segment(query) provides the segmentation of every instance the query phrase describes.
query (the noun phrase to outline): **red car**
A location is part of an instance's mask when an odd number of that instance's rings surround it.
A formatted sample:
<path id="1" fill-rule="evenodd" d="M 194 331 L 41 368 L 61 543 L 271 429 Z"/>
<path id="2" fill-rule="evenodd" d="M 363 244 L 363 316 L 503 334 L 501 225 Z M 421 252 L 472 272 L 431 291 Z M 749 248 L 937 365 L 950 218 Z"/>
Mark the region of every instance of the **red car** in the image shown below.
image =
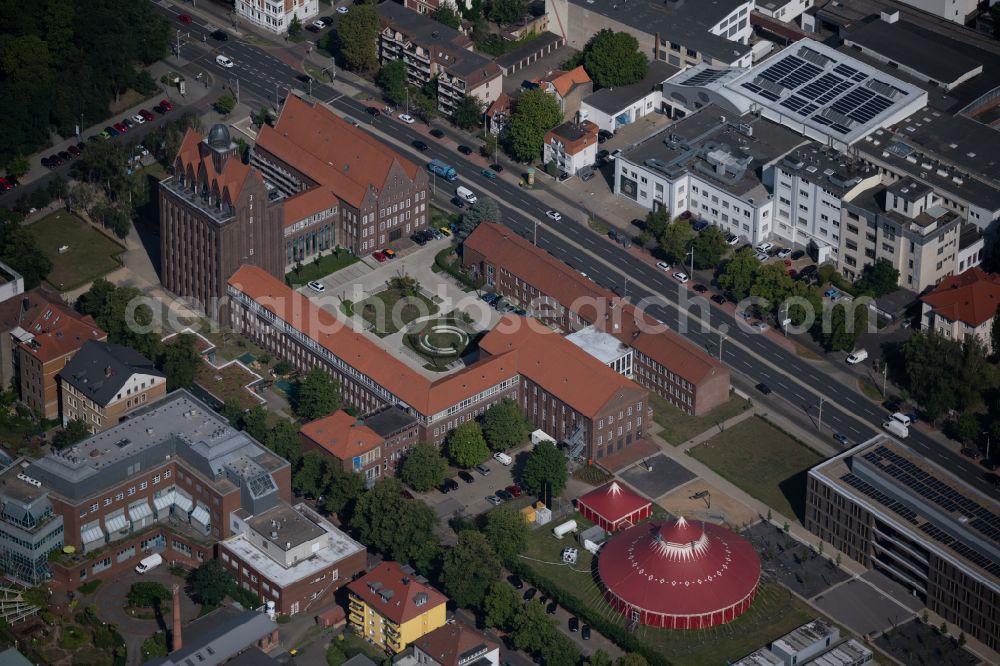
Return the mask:
<path id="1" fill-rule="evenodd" d="M 173 109 L 173 106 L 168 100 L 164 99 L 160 101 L 160 106 L 162 107 L 165 112 L 169 111 Z"/>
<path id="2" fill-rule="evenodd" d="M 154 114 L 148 110 L 143 109 L 138 112 L 140 116 L 148 122 L 154 120 L 155 118 Z"/>
<path id="3" fill-rule="evenodd" d="M 186 24 L 190 24 L 194 21 L 191 16 L 187 14 L 181 14 L 176 18 L 182 23 Z"/>
<path id="4" fill-rule="evenodd" d="M 123 134 L 128 132 L 128 128 L 123 124 L 119 122 L 113 125 L 114 129 Z"/>
<path id="5" fill-rule="evenodd" d="M 0 192 L 4 192 L 10 189 L 13 189 L 13 185 L 9 183 L 4 177 L 0 177 Z"/>
<path id="6" fill-rule="evenodd" d="M 520 497 L 522 494 L 522 489 L 518 484 L 514 484 L 506 487 L 506 491 L 515 497 Z"/>
<path id="7" fill-rule="evenodd" d="M 382 251 L 377 251 L 372 254 L 373 258 L 380 263 L 385 262 L 387 258 Z"/>

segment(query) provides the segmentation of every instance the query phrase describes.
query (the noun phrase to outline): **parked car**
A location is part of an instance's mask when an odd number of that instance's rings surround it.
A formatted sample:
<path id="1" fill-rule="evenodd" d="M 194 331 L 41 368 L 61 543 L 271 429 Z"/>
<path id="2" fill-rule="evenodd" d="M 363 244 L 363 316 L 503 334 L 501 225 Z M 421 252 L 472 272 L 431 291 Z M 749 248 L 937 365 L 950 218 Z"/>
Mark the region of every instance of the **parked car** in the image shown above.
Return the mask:
<path id="1" fill-rule="evenodd" d="M 435 128 L 430 131 L 430 135 L 434 137 L 439 139 L 444 138 L 445 134 L 441 129 Z"/>
<path id="2" fill-rule="evenodd" d="M 119 122 L 113 125 L 114 129 L 120 134 L 128 133 L 128 128 Z"/>
<path id="3" fill-rule="evenodd" d="M 598 137 L 598 143 L 602 144 L 614 137 L 614 133 L 610 131 L 606 130 L 599 130 Z"/>
<path id="4" fill-rule="evenodd" d="M 139 115 L 148 122 L 154 120 L 155 118 L 154 114 L 149 111 L 150 110 L 142 109 L 139 111 Z"/>
<path id="5" fill-rule="evenodd" d="M 736 246 L 739 242 L 739 238 L 736 234 L 732 234 L 727 237 L 726 241 L 729 246 Z"/>
<path id="6" fill-rule="evenodd" d="M 312 27 L 316 28 L 317 30 L 321 30 L 325 28 L 326 24 L 321 20 L 317 19 L 312 23 Z"/>
<path id="7" fill-rule="evenodd" d="M 546 609 L 546 613 L 550 615 L 554 615 L 558 608 L 557 602 L 553 601 L 548 604 Z"/>
<path id="8" fill-rule="evenodd" d="M 782 248 L 777 252 L 777 256 L 782 259 L 788 258 L 792 255 L 792 250 L 788 248 Z"/>
<path id="9" fill-rule="evenodd" d="M 413 124 L 416 122 L 414 118 L 408 114 L 404 113 L 398 116 L 399 120 L 407 124 Z"/>
<path id="10" fill-rule="evenodd" d="M 523 581 L 519 576 L 512 574 L 507 579 L 510 584 L 517 590 L 523 589 L 524 585 Z"/>
<path id="11" fill-rule="evenodd" d="M 835 289 L 828 289 L 823 295 L 831 300 L 837 300 L 840 296 L 840 292 Z"/>
<path id="12" fill-rule="evenodd" d="M 336 12 L 339 14 L 343 15 L 348 13 L 350 9 L 346 6 L 341 6 L 337 8 Z"/>
<path id="13" fill-rule="evenodd" d="M 74 157 L 78 157 L 81 153 L 81 149 L 74 145 L 67 147 L 67 152 Z"/>
<path id="14" fill-rule="evenodd" d="M 497 177 L 497 173 L 492 170 L 488 169 L 484 169 L 480 172 L 483 176 L 490 180 L 495 180 Z"/>
<path id="15" fill-rule="evenodd" d="M 594 171 L 590 169 L 584 169 L 580 171 L 580 176 L 582 181 L 587 182 L 596 176 Z"/>
<path id="16" fill-rule="evenodd" d="M 988 470 L 995 471 L 998 467 L 998 463 L 994 462 L 988 458 L 984 458 L 980 460 L 980 465 L 981 465 Z"/>
<path id="17" fill-rule="evenodd" d="M 386 257 L 383 252 L 379 251 L 372 252 L 372 256 L 377 262 L 382 263 L 386 261 Z"/>
<path id="18" fill-rule="evenodd" d="M 574 633 L 579 631 L 580 626 L 578 618 L 574 617 L 570 617 L 568 623 L 569 631 Z"/>
<path id="19" fill-rule="evenodd" d="M 537 593 L 537 589 L 533 587 L 527 589 L 522 596 L 525 601 L 530 601 L 535 597 Z"/>
<path id="20" fill-rule="evenodd" d="M 387 248 L 382 250 L 382 251 L 386 258 L 391 260 L 397 258 L 397 253 L 391 249 Z"/>
<path id="21" fill-rule="evenodd" d="M 465 155 L 469 155 L 472 153 L 472 149 L 467 146 L 463 145 L 459 145 L 456 150 L 461 154 Z"/>
<path id="22" fill-rule="evenodd" d="M 488 503 L 494 506 L 497 506 L 503 503 L 501 499 L 495 495 L 490 495 L 485 498 Z"/>
<path id="23" fill-rule="evenodd" d="M 511 484 L 513 485 L 507 486 L 505 490 L 515 497 L 520 497 L 523 492 L 521 488 L 518 484 Z"/>
<path id="24" fill-rule="evenodd" d="M 600 150 L 596 155 L 595 164 L 600 165 L 606 161 L 610 154 L 608 150 Z"/>
<path id="25" fill-rule="evenodd" d="M 797 260 L 803 258 L 805 255 L 805 251 L 801 250 L 796 250 L 794 251 L 793 251 L 790 257 L 793 260 Z"/>
<path id="26" fill-rule="evenodd" d="M 1000 476 L 994 473 L 987 472 L 982 474 L 981 478 L 986 482 L 995 488 L 1000 488 Z"/>
<path id="27" fill-rule="evenodd" d="M 769 395 L 772 391 L 766 383 L 761 382 L 757 384 L 755 388 L 764 395 Z"/>
<path id="28" fill-rule="evenodd" d="M 484 463 L 482 463 L 475 466 L 475 469 L 484 477 L 489 475 L 491 471 L 490 467 Z"/>
<path id="29" fill-rule="evenodd" d="M 325 286 L 321 282 L 315 281 L 310 281 L 307 285 L 311 290 L 317 293 L 321 293 L 325 292 Z"/>
<path id="30" fill-rule="evenodd" d="M 497 163 L 489 164 L 489 168 L 496 172 L 497 174 L 502 173 L 504 169 L 503 166 Z"/>
<path id="31" fill-rule="evenodd" d="M 106 126 L 103 131 L 105 133 L 110 137 L 116 137 L 121 134 L 115 128 L 111 126 Z"/>
<path id="32" fill-rule="evenodd" d="M 581 636 L 583 640 L 590 640 L 591 636 L 591 628 L 588 624 L 584 624 L 581 631 Z"/>
<path id="33" fill-rule="evenodd" d="M 695 284 L 693 287 L 694 291 L 698 293 L 705 293 L 709 290 L 703 285 L 699 284 Z"/>
<path id="34" fill-rule="evenodd" d="M 701 232 L 710 225 L 707 221 L 702 220 L 696 222 L 692 225 L 692 229 L 696 232 Z"/>
<path id="35" fill-rule="evenodd" d="M 687 274 L 682 272 L 675 272 L 673 275 L 674 279 L 678 281 L 679 283 L 684 284 L 688 282 L 689 278 Z"/>
<path id="36" fill-rule="evenodd" d="M 513 463 L 513 458 L 509 455 L 503 452 L 496 452 L 492 457 L 506 467 Z"/>
<path id="37" fill-rule="evenodd" d="M 459 472 L 458 477 L 466 483 L 474 483 L 475 477 L 467 471 L 464 470 Z"/>
<path id="38" fill-rule="evenodd" d="M 173 106 L 171 102 L 165 98 L 160 101 L 160 105 L 164 110 L 164 112 L 168 112 L 172 110 Z"/>
<path id="39" fill-rule="evenodd" d="M 712 301 L 720 305 L 724 305 L 727 301 L 726 297 L 720 294 L 716 294 L 711 297 Z"/>
<path id="40" fill-rule="evenodd" d="M 513 495 L 505 490 L 499 490 L 495 493 L 498 498 L 504 501 L 510 501 L 514 499 Z"/>
<path id="41" fill-rule="evenodd" d="M 334 17 L 330 16 L 324 16 L 326 17 L 322 17 L 318 20 L 321 21 L 324 25 L 325 26 L 329 26 L 333 24 L 334 22 Z"/>
<path id="42" fill-rule="evenodd" d="M 671 268 L 670 264 L 666 262 L 660 261 L 661 262 L 657 262 L 656 267 L 665 272 L 669 272 Z"/>
<path id="43" fill-rule="evenodd" d="M 421 233 L 415 233 L 410 237 L 418 246 L 422 246 L 426 245 L 427 241 L 426 237 Z"/>
<path id="44" fill-rule="evenodd" d="M 447 226 L 442 226 L 437 230 L 445 237 L 450 237 L 452 234 L 451 229 Z"/>
<path id="45" fill-rule="evenodd" d="M 188 14 L 179 14 L 177 17 L 178 21 L 184 24 L 190 24 L 193 22 L 193 18 Z"/>

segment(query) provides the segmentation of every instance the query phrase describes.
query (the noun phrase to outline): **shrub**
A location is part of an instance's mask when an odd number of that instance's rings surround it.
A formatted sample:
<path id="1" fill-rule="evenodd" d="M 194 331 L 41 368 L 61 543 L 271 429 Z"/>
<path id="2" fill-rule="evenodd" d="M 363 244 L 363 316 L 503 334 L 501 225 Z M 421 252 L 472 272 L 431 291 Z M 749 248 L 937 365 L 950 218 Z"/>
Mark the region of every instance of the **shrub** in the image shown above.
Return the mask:
<path id="1" fill-rule="evenodd" d="M 280 614 L 276 619 L 277 624 L 286 624 L 291 621 L 291 617 L 286 614 Z"/>
<path id="2" fill-rule="evenodd" d="M 170 592 L 162 584 L 155 582 L 139 582 L 132 585 L 128 594 L 128 601 L 131 606 L 147 608 L 158 606 L 161 602 L 171 597 Z"/>
<path id="3" fill-rule="evenodd" d="M 58 643 L 60 647 L 66 650 L 75 650 L 89 643 L 90 634 L 78 626 L 72 625 L 62 627 Z"/>
<path id="4" fill-rule="evenodd" d="M 99 587 L 102 582 L 101 579 L 94 579 L 87 582 L 78 587 L 78 592 L 82 594 L 89 594 L 94 592 Z"/>

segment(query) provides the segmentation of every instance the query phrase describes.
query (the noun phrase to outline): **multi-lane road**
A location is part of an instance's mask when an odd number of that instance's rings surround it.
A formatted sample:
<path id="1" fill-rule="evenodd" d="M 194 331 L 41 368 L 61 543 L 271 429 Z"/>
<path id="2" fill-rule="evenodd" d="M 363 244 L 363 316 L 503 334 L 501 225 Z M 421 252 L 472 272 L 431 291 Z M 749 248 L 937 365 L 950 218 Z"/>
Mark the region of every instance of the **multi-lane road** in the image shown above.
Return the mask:
<path id="1" fill-rule="evenodd" d="M 480 175 L 482 166 L 396 120 L 383 117 L 373 121 L 364 111 L 369 104 L 338 92 L 334 86 L 313 82 L 312 95 L 346 115 L 370 121 L 377 137 L 409 155 L 419 163 L 437 157 L 457 167 L 461 181 L 496 198 L 504 210 L 504 223 L 527 238 L 537 237 L 537 245 L 602 285 L 629 297 L 632 302 L 649 301 L 646 311 L 677 332 L 680 319 L 687 319 L 682 334 L 700 347 L 719 357 L 733 369 L 736 380 L 747 387 L 764 381 L 774 392 L 757 398 L 784 411 L 794 410 L 818 423 L 821 416 L 824 438 L 838 431 L 857 444 L 876 433 L 887 416 L 886 411 L 824 369 L 822 362 L 807 361 L 749 328 L 703 298 L 695 298 L 663 272 L 586 229 L 579 221 L 571 221 L 566 210 L 562 221 L 553 221 L 544 215 L 551 206 L 503 179 L 488 180 Z M 181 26 L 174 18 L 182 9 L 157 5 L 190 39 L 181 46 L 181 56 L 203 67 L 235 89 L 238 84 L 241 97 L 249 95 L 273 105 L 293 88 L 305 89 L 300 72 L 253 44 L 233 39 L 220 44 L 207 34 L 218 27 L 198 22 Z M 922 455 L 995 497 L 1000 493 L 981 479 L 981 468 L 944 447 L 914 428 L 906 443 Z M 235 66 L 228 69 L 215 64 L 215 56 L 221 53 L 234 60 Z M 431 144 L 425 153 L 418 152 L 408 144 L 419 139 Z"/>

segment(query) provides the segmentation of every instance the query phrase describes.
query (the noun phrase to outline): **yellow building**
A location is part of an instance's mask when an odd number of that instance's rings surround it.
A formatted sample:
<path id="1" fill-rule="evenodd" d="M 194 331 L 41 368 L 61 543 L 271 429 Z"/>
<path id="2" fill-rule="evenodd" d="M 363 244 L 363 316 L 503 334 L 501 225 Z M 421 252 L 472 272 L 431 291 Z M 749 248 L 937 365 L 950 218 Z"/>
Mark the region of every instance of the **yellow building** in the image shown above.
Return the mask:
<path id="1" fill-rule="evenodd" d="M 367 638 L 375 644 L 395 653 L 403 651 L 408 644 L 446 624 L 446 609 L 447 597 L 428 585 L 424 579 L 416 575 L 410 567 L 387 561 L 380 564 L 369 573 L 348 585 L 349 593 L 348 619 L 355 632 Z"/>

